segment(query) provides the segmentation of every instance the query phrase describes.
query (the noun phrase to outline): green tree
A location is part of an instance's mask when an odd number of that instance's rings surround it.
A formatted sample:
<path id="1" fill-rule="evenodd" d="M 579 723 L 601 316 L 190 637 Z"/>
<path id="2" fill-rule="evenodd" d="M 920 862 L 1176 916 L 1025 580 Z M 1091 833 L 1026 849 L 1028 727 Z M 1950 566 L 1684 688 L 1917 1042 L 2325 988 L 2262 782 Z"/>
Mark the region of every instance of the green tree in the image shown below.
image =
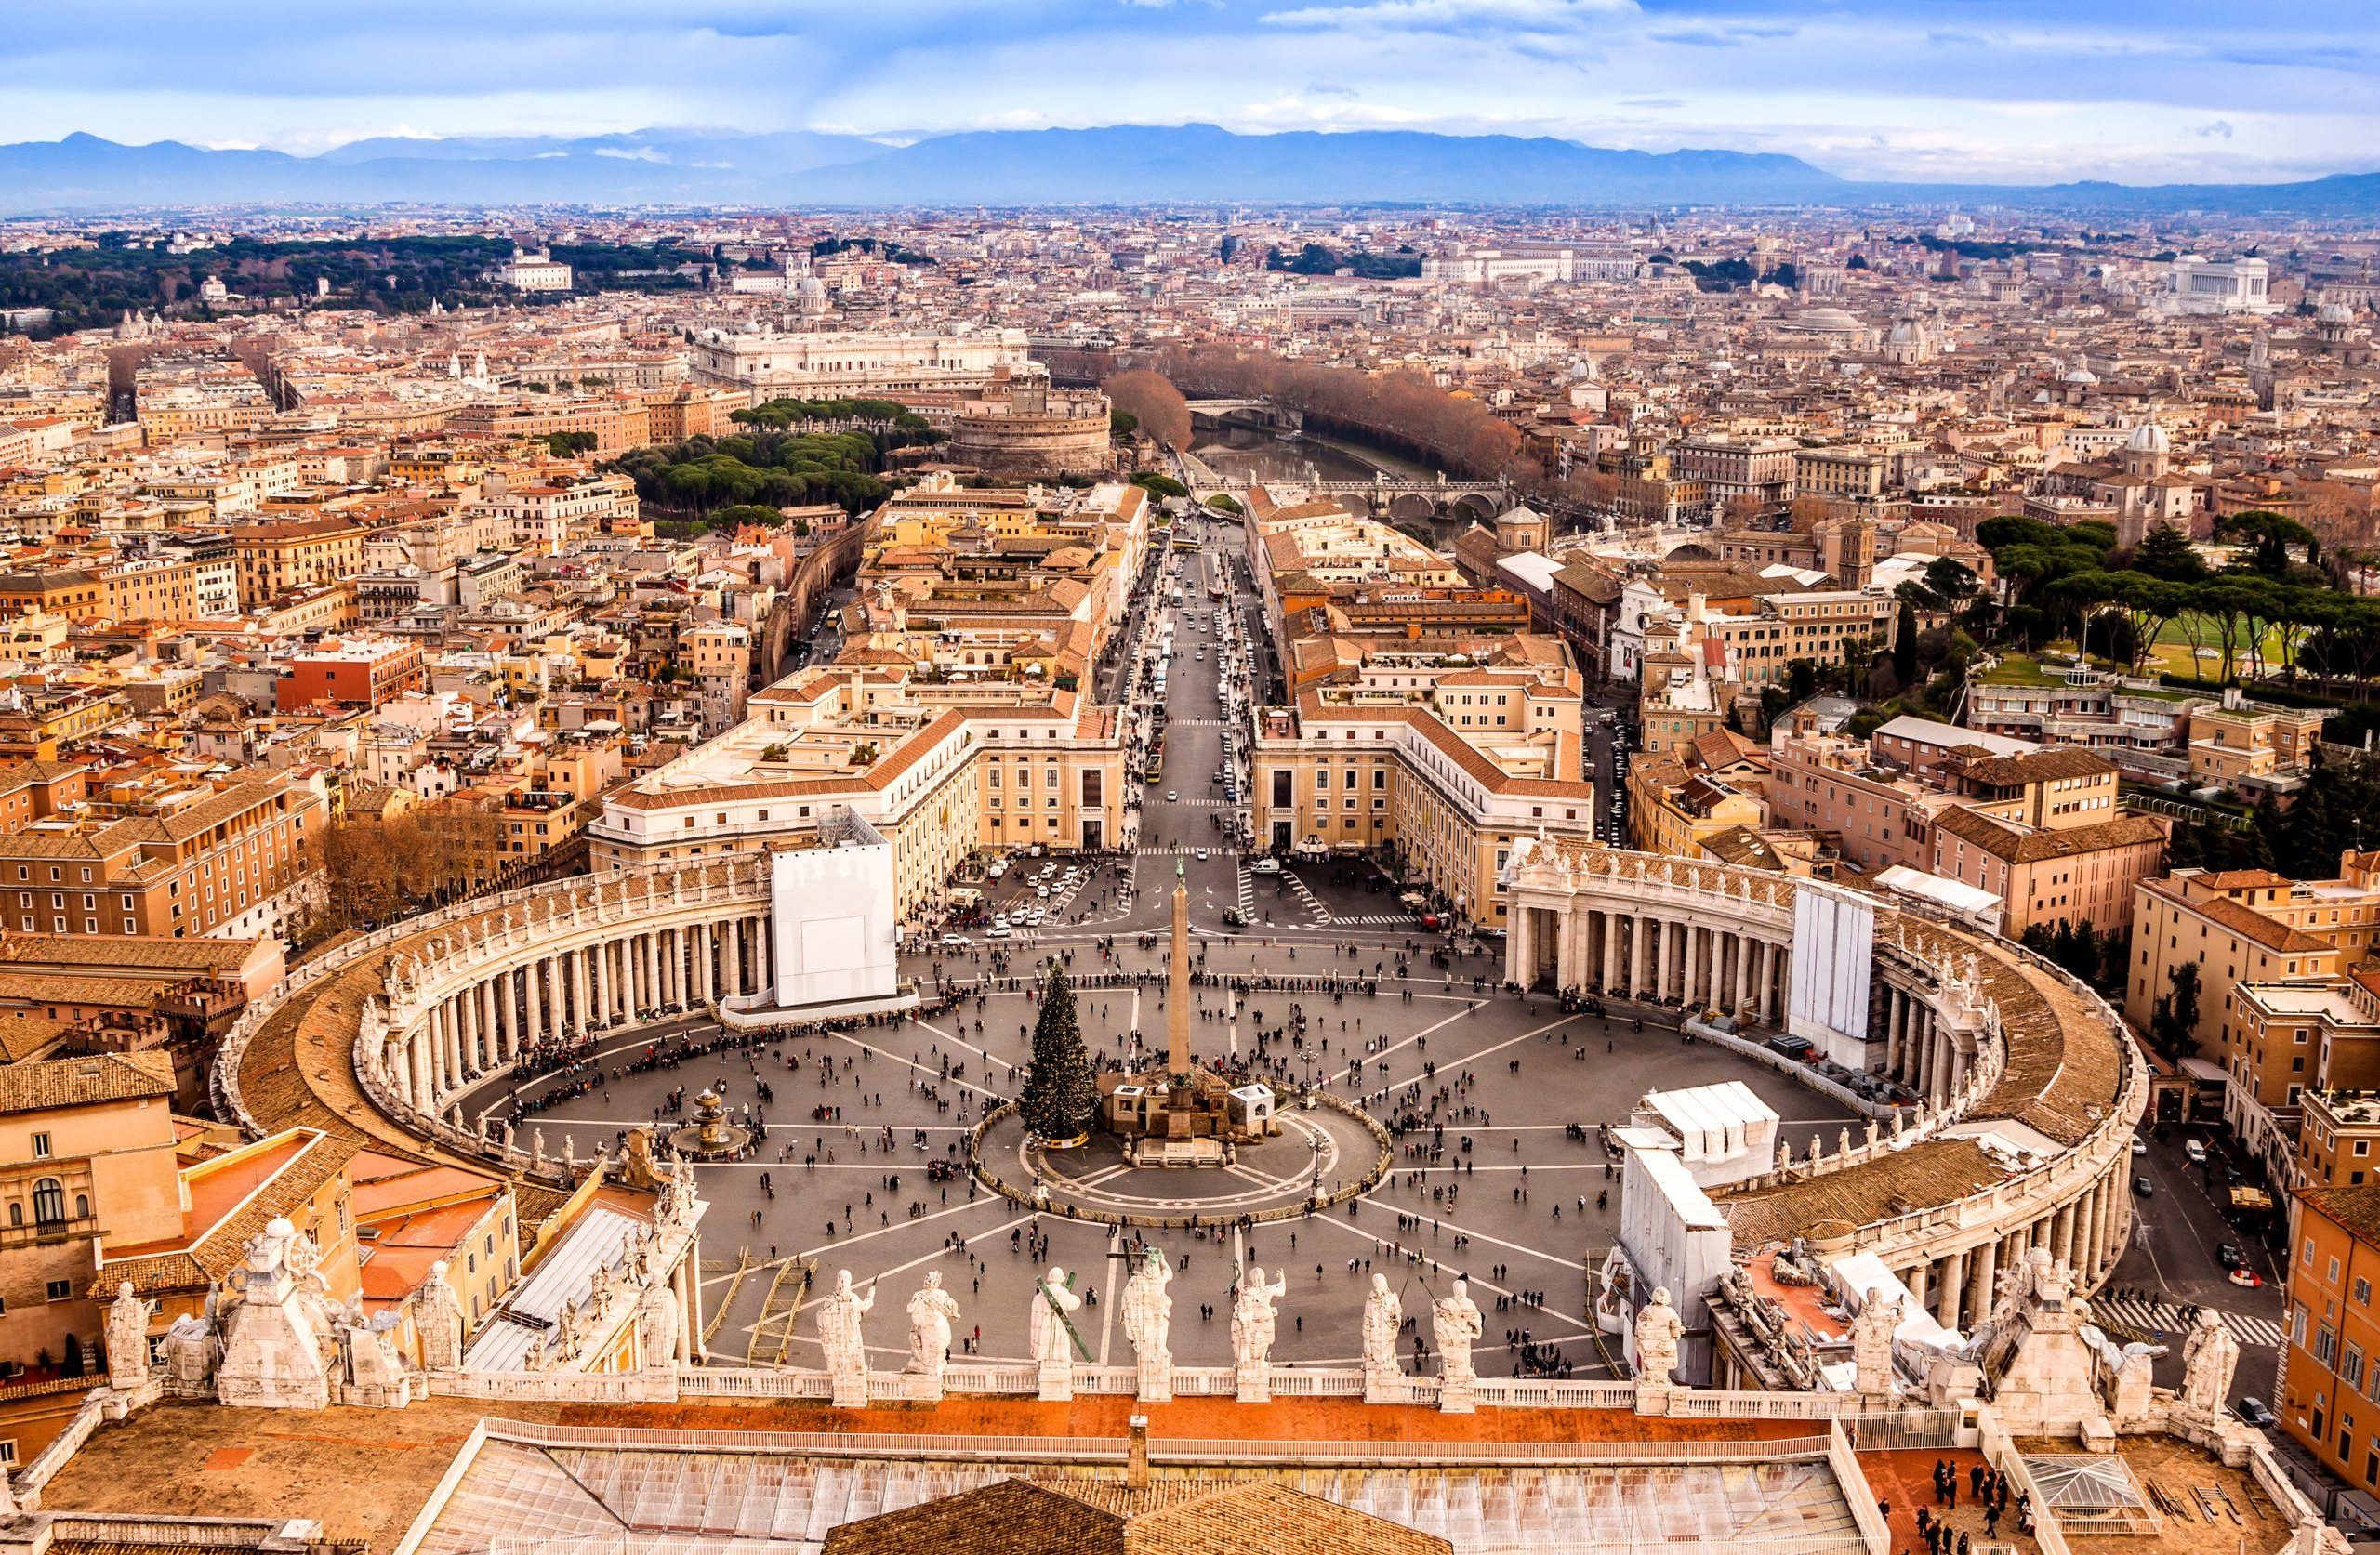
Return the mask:
<path id="1" fill-rule="evenodd" d="M 2209 570 L 2182 530 L 2162 523 L 2152 526 L 2133 554 L 2132 568 L 2152 577 L 2176 583 L 2198 583 L 2209 576 Z"/>
<path id="2" fill-rule="evenodd" d="M 2169 972 L 2170 993 L 2158 996 L 2152 1011 L 2149 1034 L 2151 1048 L 2170 1061 L 2176 1061 L 2194 1053 L 2198 1046 L 2197 1031 L 2201 982 L 2199 963 L 2186 959 Z"/>
<path id="3" fill-rule="evenodd" d="M 2279 580 L 2286 577 L 2290 561 L 2288 551 L 2291 546 L 2306 547 L 2311 559 L 2319 545 L 2312 532 L 2294 519 L 2269 510 L 2254 509 L 2231 514 L 2219 519 L 2215 526 L 2217 535 L 2244 540 L 2251 544 L 2250 568 L 2261 576 Z"/>
<path id="4" fill-rule="evenodd" d="M 1088 1132 L 1096 1107 L 1096 1093 L 1090 1059 L 1080 1035 L 1076 1005 L 1062 965 L 1051 963 L 1034 1036 L 1031 1062 L 1018 1106 L 1026 1127 L 1043 1142 L 1077 1140 Z"/>

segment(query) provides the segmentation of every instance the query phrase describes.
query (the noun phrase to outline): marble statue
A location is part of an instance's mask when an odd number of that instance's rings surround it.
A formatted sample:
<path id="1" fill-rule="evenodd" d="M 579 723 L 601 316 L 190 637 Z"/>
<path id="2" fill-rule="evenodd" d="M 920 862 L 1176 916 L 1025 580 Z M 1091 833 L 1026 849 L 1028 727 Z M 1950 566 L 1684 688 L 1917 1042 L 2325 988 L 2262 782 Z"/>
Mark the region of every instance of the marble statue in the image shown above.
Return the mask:
<path id="1" fill-rule="evenodd" d="M 1144 1402 L 1167 1402 L 1170 1399 L 1171 1366 L 1169 1342 L 1171 1298 L 1166 1287 L 1173 1276 L 1170 1261 L 1161 1250 L 1152 1245 L 1147 1246 L 1123 1288 L 1121 1319 L 1125 1337 L 1132 1346 L 1138 1370 L 1138 1397 Z"/>
<path id="2" fill-rule="evenodd" d="M 924 1284 L 910 1297 L 906 1309 L 910 1325 L 908 1372 L 925 1377 L 939 1389 L 946 1364 L 959 1311 L 954 1296 L 943 1288 L 941 1272 L 931 1270 L 925 1276 Z"/>
<path id="3" fill-rule="evenodd" d="M 1484 1322 L 1478 1308 L 1467 1295 L 1467 1281 L 1456 1279 L 1448 1297 L 1435 1300 L 1433 1310 L 1433 1340 L 1441 1356 L 1441 1376 L 1448 1382 L 1469 1383 L 1476 1378 L 1472 1355 L 1473 1344 L 1484 1335 Z"/>
<path id="4" fill-rule="evenodd" d="M 820 1340 L 838 1407 L 855 1406 L 847 1401 L 855 1394 L 858 1406 L 866 1403 L 866 1370 L 862 1318 L 875 1304 L 873 1286 L 865 1297 L 854 1291 L 849 1270 L 839 1271 L 833 1289 L 821 1304 L 818 1322 Z"/>
<path id="5" fill-rule="evenodd" d="M 1903 1303 L 1897 1296 L 1888 1306 L 1876 1292 L 1869 1292 L 1851 1325 L 1850 1338 L 1855 1367 L 1855 1391 L 1863 1399 L 1887 1399 L 1893 1393 L 1894 1369 L 1894 1335 L 1903 1317 Z"/>
<path id="6" fill-rule="evenodd" d="M 1385 1274 L 1373 1273 L 1362 1317 L 1362 1364 L 1368 1390 L 1375 1390 L 1380 1383 L 1399 1376 L 1397 1346 L 1403 1320 L 1401 1299 L 1390 1287 Z"/>
<path id="7" fill-rule="evenodd" d="M 669 1368 L 676 1364 L 680 1324 L 679 1299 L 666 1283 L 656 1282 L 645 1287 L 638 1302 L 635 1322 L 641 1367 L 648 1370 Z"/>
<path id="8" fill-rule="evenodd" d="M 403 1408 L 411 1402 L 417 1378 L 407 1372 L 395 1342 L 395 1331 L 402 1319 L 389 1311 L 367 1322 L 350 1323 L 340 1327 L 343 1363 L 338 1391 L 340 1403 L 365 1407 Z"/>
<path id="9" fill-rule="evenodd" d="M 324 1409 L 329 1405 L 329 1358 L 337 1352 L 337 1310 L 301 1288 L 292 1266 L 292 1251 L 302 1242 L 309 1251 L 312 1246 L 285 1218 L 275 1218 L 249 1242 L 238 1278 L 242 1296 L 225 1323 L 216 1382 L 218 1402 L 237 1406 Z"/>
<path id="10" fill-rule="evenodd" d="M 459 1300 L 448 1280 L 449 1266 L 443 1259 L 432 1262 L 426 1281 L 412 1296 L 410 1303 L 424 1369 L 443 1370 L 460 1367 L 462 1353 L 462 1338 L 466 1323 Z"/>
<path id="11" fill-rule="evenodd" d="M 1635 1322 L 1636 1374 L 1639 1384 L 1665 1388 L 1672 1384 L 1679 1357 L 1679 1344 L 1684 1329 L 1683 1321 L 1673 1306 L 1667 1286 L 1656 1286 L 1646 1306 L 1638 1312 Z"/>
<path id="12" fill-rule="evenodd" d="M 1083 1299 L 1068 1287 L 1068 1277 L 1062 1267 L 1052 1264 L 1038 1282 L 1028 1317 L 1029 1352 L 1038 1368 L 1038 1397 L 1045 1401 L 1065 1401 L 1073 1397 L 1073 1345 L 1077 1342 L 1069 1315 L 1082 1305 Z"/>
<path id="13" fill-rule="evenodd" d="M 628 1130 L 622 1173 L 623 1185 L 641 1191 L 655 1189 L 658 1179 L 654 1170 L 651 1129 L 641 1125 Z"/>
<path id="14" fill-rule="evenodd" d="M 1072 1339 L 1067 1315 L 1079 1308 L 1083 1299 L 1069 1288 L 1067 1275 L 1061 1266 L 1052 1265 L 1038 1283 L 1028 1321 L 1029 1353 L 1036 1362 L 1065 1361 Z"/>
<path id="15" fill-rule="evenodd" d="M 2215 1311 L 2202 1308 L 2183 1346 L 2184 1376 L 2178 1400 L 2187 1408 L 2208 1416 L 2218 1416 L 2224 1411 L 2240 1354 L 2240 1345 Z"/>
<path id="16" fill-rule="evenodd" d="M 208 1398 L 214 1395 L 216 1372 L 221 1354 L 215 1324 L 208 1318 L 186 1315 L 174 1320 L 161 1344 L 161 1356 L 167 1390 L 178 1398 Z"/>
<path id="17" fill-rule="evenodd" d="M 1261 1402 L 1269 1397 L 1268 1382 L 1269 1352 L 1276 1332 L 1276 1302 L 1286 1294 L 1286 1276 L 1267 1282 L 1262 1266 L 1251 1266 L 1240 1284 L 1231 1314 L 1231 1336 L 1237 1389 L 1243 1402 Z"/>
<path id="18" fill-rule="evenodd" d="M 150 1363 L 147 1333 L 150 1317 L 150 1303 L 136 1295 L 131 1282 L 119 1282 L 117 1298 L 108 1307 L 105 1324 L 106 1358 L 110 1386 L 121 1392 L 138 1389 L 149 1379 Z"/>

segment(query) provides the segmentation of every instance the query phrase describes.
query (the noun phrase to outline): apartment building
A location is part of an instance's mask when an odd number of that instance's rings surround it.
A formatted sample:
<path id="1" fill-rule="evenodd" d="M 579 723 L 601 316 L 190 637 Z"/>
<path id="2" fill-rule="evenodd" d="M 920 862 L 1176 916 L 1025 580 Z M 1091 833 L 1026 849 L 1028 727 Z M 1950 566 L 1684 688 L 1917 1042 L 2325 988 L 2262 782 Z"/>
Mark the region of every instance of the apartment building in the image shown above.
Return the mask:
<path id="1" fill-rule="evenodd" d="M 2380 1401 L 2373 1400 L 2374 1366 L 2380 1364 L 2380 1327 L 2373 1304 L 2374 1282 L 2380 1280 L 2380 1185 L 2309 1188 L 2294 1198 L 2291 1210 L 2291 1269 L 2283 1342 L 2271 1405 L 2285 1433 L 2335 1475 L 2368 1491 L 2380 1490 Z"/>
<path id="2" fill-rule="evenodd" d="M 1425 663 L 1408 654 L 1369 665 L 1365 679 L 1307 690 L 1290 707 L 1263 714 L 1253 746 L 1252 824 L 1260 842 L 1281 852 L 1302 848 L 1379 853 L 1401 862 L 1407 875 L 1431 889 L 1459 916 L 1491 928 L 1503 922 L 1501 876 L 1513 837 L 1526 833 L 1593 839 L 1593 785 L 1580 768 L 1579 682 L 1566 664 L 1486 670 Z"/>
<path id="3" fill-rule="evenodd" d="M 288 774 L 275 774 L 213 788 L 194 784 L 152 800 L 143 813 L 34 824 L 0 837 L 0 925 L 20 932 L 83 936 L 256 937 L 277 933 L 293 893 L 312 884 L 327 810 L 319 788 Z"/>
<path id="4" fill-rule="evenodd" d="M 2185 961 L 2197 963 L 2200 980 L 2199 1056 L 2221 1069 L 2225 1079 L 2224 1116 L 2246 1138 L 2267 1139 L 2282 1133 L 2261 1099 L 2275 1090 L 2272 1076 L 2253 1074 L 2254 1049 L 2247 1037 L 2251 1016 L 2239 993 L 2241 985 L 2339 982 L 2346 969 L 2368 955 L 2380 930 L 2380 853 L 2343 853 L 2339 876 L 2331 880 L 2294 881 L 2267 870 L 2210 871 L 2184 868 L 2164 878 L 2142 880 L 2134 890 L 2130 974 L 2123 1007 L 2127 1021 L 2146 1031 L 2158 998 L 2171 992 L 2173 971 Z M 2279 1081 L 2281 1103 L 2289 1104 L 2289 1084 L 2303 1085 L 2303 1071 L 2295 1082 Z M 2269 1010 L 2254 1013 L 2268 1025 Z"/>
<path id="5" fill-rule="evenodd" d="M 548 439 L 559 433 L 582 433 L 594 437 L 596 453 L 609 455 L 653 441 L 646 402 L 634 396 L 584 396 L 531 394 L 522 398 L 483 402 L 465 407 L 455 415 L 448 426 L 455 435 L 504 446 Z"/>
<path id="6" fill-rule="evenodd" d="M 239 576 L 239 605 L 243 611 L 257 611 L 269 605 L 289 591 L 338 583 L 361 572 L 365 531 L 353 521 L 337 516 L 281 521 L 237 527 L 230 533 Z"/>
<path id="7" fill-rule="evenodd" d="M 403 693 L 422 687 L 426 680 L 424 652 L 418 641 L 390 637 L 373 636 L 328 640 L 284 657 L 274 691 L 277 710 L 288 712 L 323 705 L 376 708 Z"/>

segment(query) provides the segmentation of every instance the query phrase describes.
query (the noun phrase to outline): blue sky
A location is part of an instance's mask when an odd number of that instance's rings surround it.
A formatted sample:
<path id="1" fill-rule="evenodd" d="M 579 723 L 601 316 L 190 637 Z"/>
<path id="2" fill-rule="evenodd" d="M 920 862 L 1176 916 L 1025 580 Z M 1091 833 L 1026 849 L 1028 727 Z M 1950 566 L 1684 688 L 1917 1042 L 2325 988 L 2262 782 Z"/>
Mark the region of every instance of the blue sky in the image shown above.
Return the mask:
<path id="1" fill-rule="evenodd" d="M 660 125 L 757 130 L 813 127 L 904 138 L 949 129 L 1206 121 L 1238 129 L 1400 127 L 1539 134 L 1654 151 L 1698 145 L 1795 153 L 1844 176 L 1887 178 L 2257 180 L 2380 168 L 2380 0 L 2252 5 L 2195 0 L 244 0 L 228 7 L 152 0 L 17 0 L 0 34 L 0 140 L 53 138 L 78 128 L 121 140 L 177 139 L 309 152 L 374 135 L 588 134 Z"/>

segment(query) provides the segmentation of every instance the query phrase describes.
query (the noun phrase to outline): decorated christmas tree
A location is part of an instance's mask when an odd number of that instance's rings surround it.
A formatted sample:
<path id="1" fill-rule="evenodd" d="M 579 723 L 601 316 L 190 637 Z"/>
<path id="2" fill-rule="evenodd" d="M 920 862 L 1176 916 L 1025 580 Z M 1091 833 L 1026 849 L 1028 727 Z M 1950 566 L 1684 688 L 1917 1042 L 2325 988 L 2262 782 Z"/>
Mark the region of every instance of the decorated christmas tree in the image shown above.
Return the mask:
<path id="1" fill-rule="evenodd" d="M 1088 1132 L 1097 1105 L 1091 1064 L 1080 1035 L 1075 1001 L 1063 968 L 1053 963 L 1051 969 L 1035 1033 L 1030 1068 L 1020 1099 L 1020 1114 L 1028 1129 L 1047 1145 L 1079 1141 Z"/>

